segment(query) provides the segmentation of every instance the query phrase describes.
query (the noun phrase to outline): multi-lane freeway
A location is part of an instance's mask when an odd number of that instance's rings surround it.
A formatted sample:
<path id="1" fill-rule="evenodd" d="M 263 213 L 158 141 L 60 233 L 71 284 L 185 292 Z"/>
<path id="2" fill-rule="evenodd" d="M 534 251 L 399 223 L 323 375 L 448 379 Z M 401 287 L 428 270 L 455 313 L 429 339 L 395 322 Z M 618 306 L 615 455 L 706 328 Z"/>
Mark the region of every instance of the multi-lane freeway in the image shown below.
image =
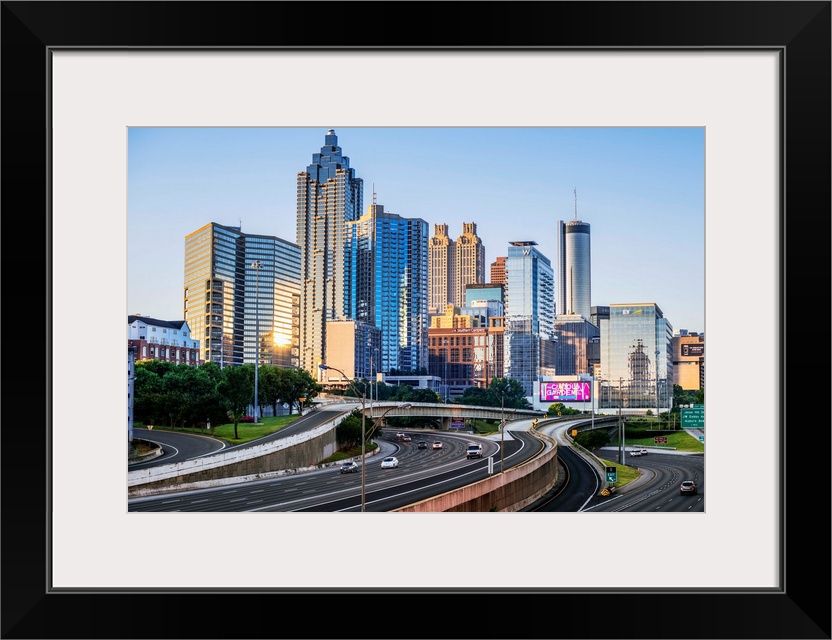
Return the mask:
<path id="1" fill-rule="evenodd" d="M 412 442 L 401 442 L 383 432 L 377 440 L 380 446 L 376 455 L 367 459 L 364 469 L 364 510 L 380 512 L 391 511 L 480 480 L 499 472 L 503 459 L 507 469 L 541 452 L 541 444 L 525 430 L 509 431 L 505 441 L 482 438 L 484 459 L 466 459 L 465 449 L 472 436 L 443 432 L 412 432 Z M 603 485 L 597 465 L 571 447 L 562 434 L 572 423 L 565 422 L 543 429 L 558 440 L 559 473 L 557 483 L 545 497 L 522 511 L 590 512 L 704 512 L 704 456 L 655 452 L 627 462 L 637 464 L 642 473 L 637 482 L 609 496 L 599 495 Z M 360 473 L 341 474 L 337 466 L 245 482 L 231 482 L 215 487 L 165 493 L 128 500 L 128 511 L 135 512 L 350 512 L 362 509 L 362 478 Z M 218 439 L 180 433 L 139 431 L 142 438 L 158 442 L 163 446 L 164 456 L 131 468 L 175 462 L 211 454 L 229 447 Z M 284 437 L 331 419 L 332 413 L 318 411 L 304 417 L 268 438 Z M 682 480 L 694 480 L 700 487 L 696 496 L 680 496 L 679 485 Z M 443 441 L 442 449 L 418 449 L 419 439 Z M 381 469 L 381 459 L 390 455 L 399 458 L 399 468 Z M 611 450 L 606 458 L 613 459 L 616 454 Z"/>
<path id="2" fill-rule="evenodd" d="M 365 479 L 365 511 L 389 511 L 486 478 L 490 471 L 497 474 L 503 457 L 507 468 L 540 452 L 540 443 L 525 432 L 519 432 L 505 442 L 505 454 L 500 454 L 500 443 L 483 439 L 484 459 L 466 459 L 465 446 L 472 436 L 431 433 L 429 441 L 440 440 L 445 445 L 440 449 L 418 449 L 417 444 L 419 434 L 410 442 L 401 442 L 380 438 L 378 454 L 367 459 L 364 473 Z M 132 499 L 128 500 L 128 510 L 138 512 L 191 511 L 223 512 L 227 511 L 248 512 L 314 511 L 331 512 L 356 511 L 361 509 L 361 473 L 341 474 L 338 466 L 273 478 Z M 389 454 L 397 457 L 400 465 L 394 469 L 381 469 L 381 460 Z"/>

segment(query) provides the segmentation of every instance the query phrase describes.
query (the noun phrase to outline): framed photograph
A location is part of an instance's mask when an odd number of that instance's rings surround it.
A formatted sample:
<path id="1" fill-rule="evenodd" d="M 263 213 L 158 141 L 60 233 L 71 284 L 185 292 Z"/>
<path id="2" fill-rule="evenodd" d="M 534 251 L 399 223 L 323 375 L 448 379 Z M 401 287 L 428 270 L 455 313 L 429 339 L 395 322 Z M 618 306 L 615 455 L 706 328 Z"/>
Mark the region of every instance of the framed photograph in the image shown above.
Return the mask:
<path id="1" fill-rule="evenodd" d="M 830 256 L 830 2 L 751 2 L 317 3 L 281 2 L 2 2 L 4 298 L 6 309 L 3 462 L 2 631 L 3 638 L 328 637 L 345 634 L 372 637 L 830 638 L 828 421 L 824 410 L 829 374 L 819 380 L 806 327 L 807 273 L 828 301 L 829 270 L 816 267 Z M 129 514 L 124 489 L 124 317 L 126 313 L 128 128 L 137 127 L 404 127 L 702 127 L 705 132 L 705 217 L 709 504 L 706 513 L 682 520 L 648 514 L 550 514 L 303 514 Z M 489 632 L 453 614 L 437 628 L 432 608 L 489 614 L 495 605 L 512 616 L 488 616 Z M 391 603 L 408 618 L 405 632 L 375 620 Z M 546 181 L 551 150 L 542 149 L 527 165 Z M 10 311 L 26 310 L 21 336 L 10 336 Z M 465 560 L 474 554 L 483 567 L 466 575 Z M 322 605 L 333 615 L 306 617 Z M 450 604 L 453 595 L 467 596 L 462 607 Z M 38 247 L 32 261 L 22 248 Z"/>

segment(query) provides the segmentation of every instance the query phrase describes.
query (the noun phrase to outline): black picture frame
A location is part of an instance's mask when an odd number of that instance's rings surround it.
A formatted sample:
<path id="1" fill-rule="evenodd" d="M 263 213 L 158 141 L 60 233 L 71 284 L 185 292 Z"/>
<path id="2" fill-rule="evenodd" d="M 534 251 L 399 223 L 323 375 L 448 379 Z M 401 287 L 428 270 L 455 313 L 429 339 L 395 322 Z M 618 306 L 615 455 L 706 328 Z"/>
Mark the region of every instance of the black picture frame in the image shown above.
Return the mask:
<path id="1" fill-rule="evenodd" d="M 830 233 L 830 2 L 406 2 L 385 4 L 358 2 L 2 2 L 2 111 L 3 299 L 5 306 L 2 454 L 2 638 L 327 638 L 344 636 L 420 638 L 830 638 L 830 567 L 828 367 L 816 354 L 814 319 L 828 320 Z M 50 253 L 49 52 L 57 48 L 107 49 L 133 47 L 194 49 L 268 47 L 384 49 L 388 47 L 484 49 L 542 47 L 662 50 L 668 48 L 779 50 L 782 75 L 781 184 L 782 336 L 771 338 L 781 365 L 782 484 L 782 589 L 775 592 L 601 593 L 591 590 L 566 594 L 495 592 L 471 594 L 429 591 L 404 594 L 321 592 L 290 594 L 214 592 L 194 594 L 139 590 L 129 593 L 51 593 L 49 587 L 48 543 L 50 466 L 48 442 L 54 414 L 50 405 L 50 326 L 62 320 L 60 309 L 52 308 L 47 268 Z M 414 558 L 387 550 L 358 555 L 333 568 L 349 570 L 348 562 L 377 561 L 380 569 L 405 566 Z M 513 543 L 510 552 L 515 561 L 533 562 L 539 546 Z M 725 309 L 737 317 L 737 339 L 742 341 L 742 325 L 753 320 L 753 310 Z M 738 464 L 748 465 L 749 491 L 754 478 L 753 463 L 739 454 Z M 802 284 L 809 273 L 816 291 Z"/>

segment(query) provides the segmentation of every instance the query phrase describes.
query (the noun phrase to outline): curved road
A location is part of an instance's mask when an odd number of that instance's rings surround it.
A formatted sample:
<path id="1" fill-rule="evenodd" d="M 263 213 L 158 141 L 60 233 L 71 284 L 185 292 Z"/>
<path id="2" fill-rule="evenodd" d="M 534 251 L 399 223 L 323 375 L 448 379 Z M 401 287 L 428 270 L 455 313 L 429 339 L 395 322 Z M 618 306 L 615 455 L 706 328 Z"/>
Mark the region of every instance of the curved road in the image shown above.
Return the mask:
<path id="1" fill-rule="evenodd" d="M 365 470 L 365 507 L 367 511 L 383 512 L 392 510 L 483 479 L 488 475 L 488 456 L 493 457 L 493 472 L 499 472 L 500 446 L 498 441 L 483 439 L 485 458 L 468 460 L 465 455 L 466 443 L 474 438 L 466 435 L 432 432 L 406 431 L 414 436 L 412 442 L 394 442 L 383 437 L 378 440 L 380 453 L 367 459 Z M 361 511 L 361 473 L 340 474 L 339 465 L 323 469 L 203 489 L 174 492 L 128 500 L 128 512 L 198 511 L 203 512 L 311 511 L 320 512 Z M 539 443 L 527 434 L 510 432 L 512 437 L 505 442 L 505 462 L 507 467 L 525 459 L 539 450 Z M 400 464 L 397 469 L 380 469 L 381 458 L 389 455 L 397 456 Z M 443 441 L 443 449 L 417 449 L 418 439 Z"/>

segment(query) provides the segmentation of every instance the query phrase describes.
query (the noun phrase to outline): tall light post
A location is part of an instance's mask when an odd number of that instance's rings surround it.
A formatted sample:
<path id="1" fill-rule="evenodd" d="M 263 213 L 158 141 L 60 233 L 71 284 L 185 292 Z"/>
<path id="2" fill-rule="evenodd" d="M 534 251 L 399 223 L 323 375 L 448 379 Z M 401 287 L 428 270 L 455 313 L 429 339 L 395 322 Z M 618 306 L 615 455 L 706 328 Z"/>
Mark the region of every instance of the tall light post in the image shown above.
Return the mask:
<path id="1" fill-rule="evenodd" d="M 331 370 L 335 371 L 348 380 L 348 384 L 352 387 L 353 391 L 358 394 L 361 401 L 362 408 L 361 415 L 361 450 L 362 466 L 361 470 L 362 486 L 362 506 L 361 511 L 364 512 L 364 483 L 365 473 L 364 469 L 365 449 L 365 433 L 366 411 L 366 390 L 359 392 L 352 379 L 339 369 L 319 362 L 318 368 L 323 371 L 326 370 Z"/>
<path id="2" fill-rule="evenodd" d="M 622 386 L 623 378 L 619 378 L 619 397 L 618 395 L 619 413 L 618 419 L 619 425 L 619 460 L 622 465 L 625 464 L 624 453 L 623 454 L 624 442 L 622 414 L 622 406 L 623 402 L 622 395 Z"/>
<path id="3" fill-rule="evenodd" d="M 503 473 L 504 471 L 504 455 L 505 449 L 504 440 L 504 436 L 506 424 L 507 419 L 511 417 L 517 410 L 519 408 L 515 407 L 511 412 L 508 417 L 503 417 L 501 425 L 501 465 L 500 472 Z"/>
<path id="4" fill-rule="evenodd" d="M 445 350 L 444 348 L 444 377 L 443 381 L 445 385 L 445 403 L 448 404 L 448 388 L 447 371 L 449 356 L 448 342 L 448 338 L 445 336 L 444 341 Z"/>
<path id="5" fill-rule="evenodd" d="M 591 381 L 590 394 L 591 410 L 592 414 L 591 429 L 594 430 L 594 413 L 595 415 L 594 408 L 595 402 L 594 385 L 595 379 L 593 375 L 590 378 Z"/>
<path id="6" fill-rule="evenodd" d="M 660 417 L 660 410 L 659 387 L 659 356 L 660 352 L 657 345 L 655 353 L 656 359 L 655 365 L 656 371 L 656 394 L 657 416 L 658 425 L 659 429 L 661 428 Z"/>
<path id="7" fill-rule="evenodd" d="M 504 435 L 506 419 L 504 407 L 505 391 L 506 391 L 504 387 L 499 393 L 492 387 L 490 387 L 491 391 L 497 396 L 498 394 L 501 402 L 501 422 L 500 426 L 501 442 L 501 466 L 500 471 L 503 472 L 504 468 L 504 453 L 505 449 L 504 442 Z"/>
<path id="8" fill-rule="evenodd" d="M 362 455 L 361 478 L 361 512 L 365 512 L 366 508 L 365 473 L 365 441 L 367 437 L 373 433 L 377 426 L 381 424 L 386 414 L 395 409 L 405 410 L 412 407 L 412 403 L 407 403 L 402 405 L 389 407 L 375 420 L 368 433 L 365 435 L 363 424 L 362 421 Z"/>
<path id="9" fill-rule="evenodd" d="M 261 265 L 260 260 L 254 260 L 251 265 L 255 272 L 255 354 L 254 401 L 254 422 L 256 425 L 259 421 L 258 417 L 259 409 L 258 380 L 259 358 L 259 272 Z"/>

